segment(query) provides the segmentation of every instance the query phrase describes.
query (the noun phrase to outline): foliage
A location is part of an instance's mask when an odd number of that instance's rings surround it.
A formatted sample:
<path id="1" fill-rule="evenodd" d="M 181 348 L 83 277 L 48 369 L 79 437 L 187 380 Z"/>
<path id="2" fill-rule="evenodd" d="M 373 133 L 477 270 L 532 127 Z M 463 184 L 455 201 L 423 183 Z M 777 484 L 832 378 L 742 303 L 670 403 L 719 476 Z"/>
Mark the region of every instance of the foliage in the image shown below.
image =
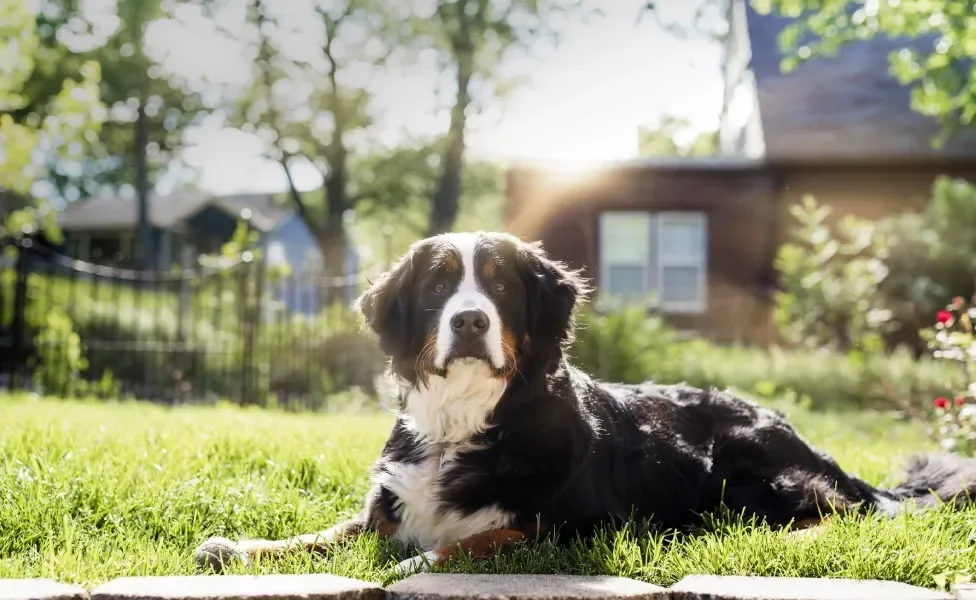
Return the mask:
<path id="1" fill-rule="evenodd" d="M 638 156 L 646 157 L 661 156 L 708 156 L 715 155 L 718 150 L 718 131 L 712 131 L 700 132 L 694 129 L 690 121 L 684 118 L 666 117 L 655 127 L 643 126 L 638 129 Z"/>
<path id="2" fill-rule="evenodd" d="M 596 310 L 589 306 L 579 312 L 576 338 L 570 352 L 574 364 L 598 379 L 627 383 L 640 383 L 652 377 L 678 370 L 672 362 L 681 360 L 681 347 L 677 344 L 678 336 L 673 330 L 665 325 L 660 315 L 650 314 L 644 306 L 629 304 L 607 310 Z"/>
<path id="3" fill-rule="evenodd" d="M 43 99 L 44 112 L 22 122 L 15 120 L 13 114 L 38 101 L 29 94 L 29 81 L 38 71 L 37 57 L 39 45 L 36 16 L 26 3 L 17 0 L 0 0 L 0 195 L 5 203 L 31 195 L 32 185 L 49 174 L 52 160 L 75 162 L 80 161 L 85 141 L 98 133 L 104 114 L 100 101 L 98 86 L 101 74 L 98 63 L 87 61 L 79 64 L 71 77 L 64 78 L 49 97 Z M 0 238 L 33 233 L 38 227 L 38 222 L 43 222 L 51 239 L 59 239 L 55 216 L 45 204 L 20 201 L 8 212 L 0 204 Z"/>
<path id="4" fill-rule="evenodd" d="M 931 318 L 941 307 L 945 298 L 972 295 L 976 279 L 976 186 L 964 180 L 939 177 L 932 186 L 932 201 L 923 210 L 885 217 L 877 222 L 877 232 L 887 240 L 888 254 L 885 259 L 889 274 L 880 286 L 880 291 L 906 333 L 913 333 L 932 324 Z"/>
<path id="5" fill-rule="evenodd" d="M 0 397 L 0 557 L 0 577 L 52 577 L 91 588 L 115 577 L 193 574 L 190 550 L 209 536 L 287 538 L 299 532 L 319 531 L 355 513 L 369 485 L 369 466 L 379 453 L 394 421 L 386 414 L 298 414 L 228 407 L 156 407 L 138 403 L 65 402 L 25 397 Z M 668 586 L 691 574 L 834 577 L 892 580 L 933 588 L 942 572 L 972 570 L 976 554 L 971 538 L 976 510 L 933 510 L 901 515 L 898 519 L 854 516 L 830 518 L 816 535 L 798 537 L 730 517 L 714 529 L 673 537 L 633 523 L 558 545 L 547 540 L 530 541 L 489 561 L 473 561 L 463 556 L 448 570 L 465 572 L 548 573 L 625 576 Z M 770 404 L 784 411 L 806 440 L 834 456 L 840 465 L 874 485 L 888 484 L 909 454 L 932 448 L 921 429 L 876 413 L 814 413 L 792 405 Z M 339 551 L 318 555 L 299 552 L 280 561 L 233 566 L 233 573 L 330 573 L 383 583 L 396 579 L 392 567 L 408 550 L 366 534 Z"/>
<path id="6" fill-rule="evenodd" d="M 843 353 L 821 348 L 765 348 L 719 345 L 700 339 L 683 337 L 658 316 L 637 305 L 596 309 L 588 307 L 581 311 L 577 337 L 570 351 L 573 363 L 599 379 L 637 383 L 650 380 L 662 383 L 686 383 L 702 388 L 732 389 L 769 398 L 790 398 L 795 402 L 816 410 L 884 409 L 897 411 L 909 417 L 925 417 L 931 398 L 948 394 L 965 380 L 959 371 L 941 362 L 927 359 L 916 360 L 907 350 L 888 354 L 857 352 Z"/>
<path id="7" fill-rule="evenodd" d="M 940 441 L 943 448 L 970 456 L 976 454 L 976 329 L 973 324 L 976 317 L 976 306 L 957 296 L 952 302 L 937 313 L 935 326 L 922 332 L 927 340 L 935 358 L 956 365 L 964 378 L 949 397 L 941 396 L 934 401 L 934 415 L 932 432 Z"/>
<path id="8" fill-rule="evenodd" d="M 873 2 L 862 0 L 751 0 L 760 13 L 776 11 L 795 20 L 781 32 L 779 40 L 781 47 L 791 53 L 782 61 L 784 70 L 791 70 L 804 61 L 821 55 L 835 55 L 846 43 L 883 36 L 904 41 L 903 47 L 890 55 L 891 70 L 903 85 L 912 85 L 912 108 L 918 112 L 936 119 L 943 125 L 943 134 L 936 142 L 942 141 L 952 132 L 976 125 L 976 74 L 972 67 L 972 58 L 976 52 L 976 29 L 972 25 L 972 0 Z"/>
<path id="9" fill-rule="evenodd" d="M 812 197 L 806 195 L 802 205 L 791 207 L 791 212 L 796 222 L 791 241 L 780 248 L 775 259 L 775 266 L 779 276 L 780 290 L 776 292 L 774 318 L 781 335 L 790 343 L 812 348 L 826 346 L 845 351 L 856 349 L 863 352 L 875 352 L 883 347 L 882 335 L 891 317 L 891 312 L 881 300 L 879 287 L 889 273 L 883 259 L 887 254 L 872 224 L 848 217 L 841 221 L 835 234 L 828 222 L 831 208 L 818 205 Z"/>
<path id="10" fill-rule="evenodd" d="M 796 220 L 792 241 L 780 248 L 775 264 L 782 284 L 774 315 L 781 334 L 789 344 L 828 345 L 842 349 L 874 350 L 883 337 L 888 347 L 904 344 L 921 352 L 918 330 L 932 324 L 931 317 L 941 306 L 943 297 L 973 294 L 976 270 L 976 186 L 964 180 L 938 177 L 932 187 L 932 200 L 923 210 L 890 215 L 871 223 L 850 218 L 834 227 L 827 208 L 819 206 L 810 198 L 790 210 Z"/>
<path id="11" fill-rule="evenodd" d="M 107 7 L 67 0 L 45 0 L 35 20 L 38 41 L 35 45 L 36 67 L 22 85 L 26 101 L 17 107 L 0 107 L 0 113 L 9 115 L 15 123 L 26 125 L 46 120 L 51 113 L 51 103 L 62 87 L 76 77 L 83 64 L 94 64 L 101 75 L 96 82 L 102 102 L 110 109 L 105 112 L 101 130 L 75 139 L 69 156 L 56 156 L 46 151 L 43 160 L 47 169 L 43 178 L 50 183 L 61 197 L 70 201 L 100 192 L 105 185 L 119 187 L 137 181 L 138 161 L 145 157 L 150 179 L 169 164 L 181 147 L 183 132 L 204 107 L 199 95 L 185 91 L 165 76 L 158 64 L 145 53 L 145 36 L 163 15 L 159 0 L 118 0 Z M 146 148 L 138 148 L 137 115 L 140 105 L 146 118 Z"/>
<path id="12" fill-rule="evenodd" d="M 75 332 L 71 319 L 60 310 L 50 310 L 44 318 L 43 326 L 35 338 L 34 344 L 37 349 L 36 362 L 33 373 L 37 384 L 44 393 L 69 395 L 74 391 L 73 387 L 83 370 L 88 366 L 81 343 L 81 337 Z"/>
<path id="13" fill-rule="evenodd" d="M 355 193 L 361 197 L 351 235 L 361 247 L 369 249 L 373 254 L 372 258 L 387 263 L 405 251 L 412 242 L 424 236 L 429 224 L 430 199 L 437 185 L 439 157 L 436 145 L 399 146 L 393 150 L 373 152 L 356 158 L 351 169 Z M 460 209 L 453 229 L 460 231 L 481 230 L 498 231 L 503 229 L 502 215 L 505 202 L 505 175 L 503 167 L 493 162 L 470 159 L 464 165 Z"/>
<path id="14" fill-rule="evenodd" d="M 439 179 L 432 197 L 427 235 L 451 231 L 458 214 L 463 185 L 465 138 L 469 113 L 478 109 L 492 98 L 505 95 L 514 85 L 514 80 L 504 80 L 500 75 L 502 63 L 515 49 L 528 49 L 535 43 L 546 38 L 558 41 L 562 27 L 571 17 L 590 15 L 590 6 L 597 6 L 588 0 L 511 0 L 501 3 L 490 0 L 436 0 L 433 14 L 428 17 L 417 14 L 410 15 L 415 45 L 437 49 L 441 63 L 452 76 L 454 98 L 448 130 L 440 146 Z"/>

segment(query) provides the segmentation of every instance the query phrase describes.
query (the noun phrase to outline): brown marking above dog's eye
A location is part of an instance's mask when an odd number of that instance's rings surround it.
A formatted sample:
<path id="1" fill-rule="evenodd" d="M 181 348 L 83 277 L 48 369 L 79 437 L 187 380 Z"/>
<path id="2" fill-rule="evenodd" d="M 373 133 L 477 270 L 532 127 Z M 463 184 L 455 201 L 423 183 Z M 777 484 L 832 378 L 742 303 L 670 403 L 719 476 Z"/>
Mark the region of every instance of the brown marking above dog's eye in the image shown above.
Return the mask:
<path id="1" fill-rule="evenodd" d="M 456 271 L 460 269 L 460 262 L 456 256 L 452 254 L 448 254 L 444 259 L 443 264 L 444 268 L 448 271 Z"/>
<path id="2" fill-rule="evenodd" d="M 482 273 L 484 277 L 490 277 L 494 276 L 498 269 L 498 264 L 494 261 L 486 261 L 482 267 Z"/>

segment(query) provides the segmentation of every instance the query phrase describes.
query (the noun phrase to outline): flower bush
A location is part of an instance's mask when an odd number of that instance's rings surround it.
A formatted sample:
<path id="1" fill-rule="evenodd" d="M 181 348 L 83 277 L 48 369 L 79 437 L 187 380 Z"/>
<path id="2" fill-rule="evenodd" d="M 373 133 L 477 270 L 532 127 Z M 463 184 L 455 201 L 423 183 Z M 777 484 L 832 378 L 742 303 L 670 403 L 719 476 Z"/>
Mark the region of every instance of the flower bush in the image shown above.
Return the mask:
<path id="1" fill-rule="evenodd" d="M 976 330 L 973 325 L 976 318 L 976 306 L 961 297 L 956 297 L 943 309 L 937 312 L 934 325 L 931 329 L 923 331 L 923 336 L 927 341 L 936 359 L 956 363 L 963 374 L 967 388 L 958 390 L 954 397 L 940 396 L 933 401 L 934 418 L 930 432 L 936 437 L 944 449 L 967 455 L 976 455 Z"/>

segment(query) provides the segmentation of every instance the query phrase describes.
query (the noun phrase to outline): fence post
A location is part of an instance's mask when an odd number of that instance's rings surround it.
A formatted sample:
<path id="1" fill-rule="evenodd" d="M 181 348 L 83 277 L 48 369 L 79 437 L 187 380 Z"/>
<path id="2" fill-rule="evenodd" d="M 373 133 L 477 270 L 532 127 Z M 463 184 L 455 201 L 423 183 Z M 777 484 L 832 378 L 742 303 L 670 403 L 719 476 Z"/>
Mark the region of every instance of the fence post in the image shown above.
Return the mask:
<path id="1" fill-rule="evenodd" d="M 185 243 L 181 249 L 181 258 L 180 262 L 181 268 L 179 285 L 178 316 L 178 340 L 182 345 L 186 340 L 187 322 L 189 315 L 190 294 L 189 275 L 192 271 L 194 266 L 194 260 L 193 249 Z"/>
<path id="2" fill-rule="evenodd" d="M 15 269 L 16 275 L 14 294 L 14 303 L 11 327 L 12 346 L 11 351 L 12 362 L 11 369 L 11 390 L 18 390 L 21 386 L 21 372 L 26 362 L 26 348 L 25 337 L 28 288 L 28 256 L 32 241 L 25 238 L 18 246 L 17 257 Z"/>
<path id="3" fill-rule="evenodd" d="M 250 374 L 253 348 L 248 334 L 249 328 L 249 306 L 250 302 L 249 283 L 250 269 L 252 265 L 251 260 L 251 251 L 245 251 L 242 255 L 242 260 L 238 296 L 238 317 L 240 321 L 240 327 L 242 350 L 240 372 L 240 405 L 250 404 L 248 383 Z"/>

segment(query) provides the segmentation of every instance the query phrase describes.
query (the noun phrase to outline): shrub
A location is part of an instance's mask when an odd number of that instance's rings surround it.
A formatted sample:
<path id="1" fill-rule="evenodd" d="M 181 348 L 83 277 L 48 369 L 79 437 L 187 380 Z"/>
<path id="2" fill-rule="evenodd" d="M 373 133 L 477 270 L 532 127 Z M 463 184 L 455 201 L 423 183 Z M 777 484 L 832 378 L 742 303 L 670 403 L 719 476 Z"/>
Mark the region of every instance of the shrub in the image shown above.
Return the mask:
<path id="1" fill-rule="evenodd" d="M 925 350 L 917 332 L 933 323 L 931 318 L 947 297 L 972 295 L 976 278 L 976 186 L 962 179 L 940 177 L 933 184 L 931 202 L 921 211 L 891 215 L 872 222 L 847 217 L 835 228 L 828 226 L 829 208 L 818 206 L 810 196 L 790 210 L 796 221 L 791 240 L 780 249 L 775 261 L 781 289 L 776 299 L 775 320 L 782 338 L 793 345 L 874 351 L 884 341 L 888 348 L 905 344 L 920 354 Z"/>
<path id="2" fill-rule="evenodd" d="M 976 318 L 976 307 L 957 296 L 952 302 L 937 313 L 935 326 L 923 331 L 921 335 L 929 344 L 935 358 L 950 365 L 958 371 L 960 378 L 952 392 L 936 398 L 934 402 L 934 414 L 930 433 L 939 440 L 943 448 L 968 455 L 976 454 L 976 375 L 976 328 L 973 323 Z"/>
<path id="3" fill-rule="evenodd" d="M 623 305 L 600 311 L 588 304 L 579 314 L 575 341 L 570 351 L 575 364 L 598 379 L 628 383 L 637 383 L 647 379 L 649 373 L 670 371 L 676 368 L 667 364 L 679 359 L 682 349 L 676 332 L 665 324 L 659 315 L 649 314 L 646 307 L 639 305 Z"/>
<path id="4" fill-rule="evenodd" d="M 71 319 L 60 310 L 53 310 L 45 316 L 41 329 L 35 338 L 35 352 L 33 370 L 35 383 L 44 394 L 68 394 L 72 392 L 80 374 L 88 365 L 82 348 L 80 336 L 75 332 Z"/>
<path id="5" fill-rule="evenodd" d="M 790 207 L 796 222 L 791 241 L 780 248 L 775 259 L 775 266 L 779 276 L 780 289 L 775 296 L 774 320 L 783 339 L 793 345 L 811 348 L 829 347 L 843 351 L 858 348 L 864 351 L 878 351 L 883 345 L 883 336 L 892 314 L 879 297 L 878 287 L 889 272 L 883 260 L 885 252 L 871 223 L 849 217 L 842 220 L 835 233 L 827 223 L 831 208 L 819 206 L 812 197 L 806 196 L 802 205 Z"/>
<path id="6" fill-rule="evenodd" d="M 604 311 L 588 308 L 581 311 L 579 332 L 570 353 L 575 364 L 595 377 L 606 380 L 634 383 L 650 380 L 665 384 L 683 382 L 702 388 L 730 388 L 764 397 L 789 396 L 816 409 L 895 409 L 911 416 L 924 418 L 931 398 L 947 394 L 964 379 L 959 371 L 939 361 L 925 359 L 916 361 L 908 351 L 902 350 L 887 354 L 846 353 L 822 348 L 772 349 L 738 346 L 722 346 L 700 339 L 685 339 L 663 322 L 660 317 L 639 306 L 623 306 Z"/>

